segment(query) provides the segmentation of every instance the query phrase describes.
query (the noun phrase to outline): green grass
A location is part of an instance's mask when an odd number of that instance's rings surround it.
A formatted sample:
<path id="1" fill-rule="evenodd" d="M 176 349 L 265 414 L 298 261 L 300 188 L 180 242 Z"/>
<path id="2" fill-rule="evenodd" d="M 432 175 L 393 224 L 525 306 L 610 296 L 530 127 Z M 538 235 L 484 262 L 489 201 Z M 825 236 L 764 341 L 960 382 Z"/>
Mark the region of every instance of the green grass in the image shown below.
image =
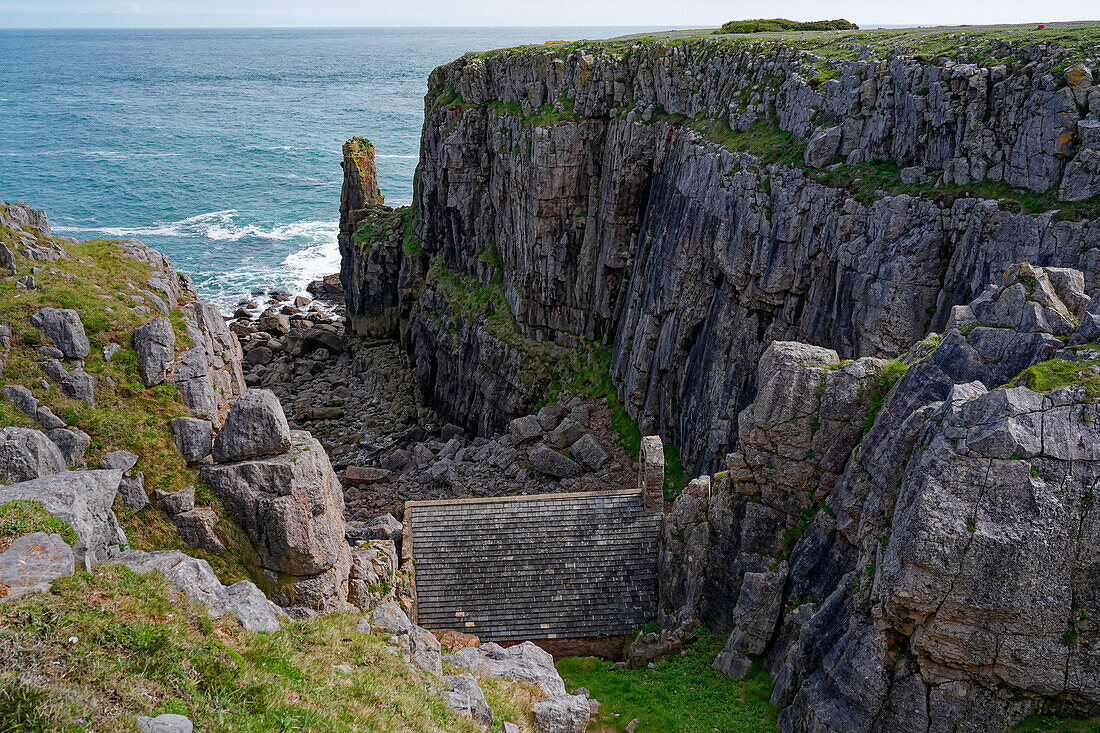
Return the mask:
<path id="1" fill-rule="evenodd" d="M 884 367 L 882 372 L 875 382 L 869 394 L 870 404 L 862 426 L 864 435 L 871 430 L 878 413 L 886 404 L 888 394 L 902 377 L 907 373 L 909 366 L 899 360 L 890 360 Z"/>
<path id="2" fill-rule="evenodd" d="M 202 607 L 172 593 L 160 574 L 140 576 L 119 565 L 56 580 L 51 592 L 0 605 L 0 646 L 5 662 L 0 667 L 0 731 L 134 731 L 133 716 L 172 712 L 187 715 L 201 731 L 457 731 L 473 733 L 481 728 L 446 708 L 441 699 L 433 695 L 424 674 L 387 652 L 383 639 L 356 632 L 359 614 L 336 614 L 300 623 L 284 621 L 281 632 L 244 632 L 230 616 L 211 622 Z M 497 681 L 484 687 L 491 705 L 530 732 L 531 689 L 509 681 Z"/>
<path id="3" fill-rule="evenodd" d="M 1046 715 L 1035 715 L 1027 718 L 1011 729 L 1013 733 L 1095 733 L 1100 730 L 1100 717 L 1091 717 L 1087 719 L 1058 718 Z"/>
<path id="4" fill-rule="evenodd" d="M 653 668 L 612 670 L 610 662 L 590 657 L 562 659 L 556 664 L 569 689 L 584 686 L 601 705 L 595 725 L 621 732 L 636 717 L 639 721 L 638 731 L 660 731 L 664 733 L 744 733 L 775 730 L 776 709 L 768 702 L 773 685 L 762 665 L 755 665 L 743 681 L 735 681 L 710 666 L 724 645 L 727 636 L 699 628 L 697 641 L 680 652 L 673 652 L 656 661 Z"/>
<path id="5" fill-rule="evenodd" d="M 32 501 L 14 501 L 0 505 L 0 551 L 6 549 L 14 539 L 22 535 L 37 532 L 60 535 L 64 541 L 70 545 L 75 545 L 78 536 L 68 523 L 49 514 L 40 502 Z"/>
<path id="6" fill-rule="evenodd" d="M 88 433 L 92 440 L 84 459 L 93 467 L 109 452 L 127 450 L 140 456 L 136 469 L 145 473 L 145 489 L 173 491 L 195 483 L 198 474 L 186 465 L 177 448 L 169 426 L 170 419 L 187 414 L 178 389 L 172 385 L 144 386 L 140 377 L 136 352 L 132 348 L 132 331 L 155 316 L 134 312 L 134 292 L 128 285 L 145 288 L 151 273 L 148 265 L 122 256 L 114 241 L 96 240 L 63 245 L 70 256 L 53 264 L 62 274 L 51 275 L 48 269 L 36 276 L 36 290 L 18 290 L 10 279 L 0 280 L 0 322 L 12 329 L 12 349 L 5 359 L 4 383 L 27 386 L 42 405 L 50 407 L 60 418 Z M 49 379 L 47 389 L 39 385 L 45 377 L 37 347 L 45 343 L 42 333 L 28 324 L 30 316 L 45 306 L 77 309 L 92 347 L 84 369 L 96 378 L 96 407 L 67 398 Z M 186 547 L 165 513 L 151 508 L 135 514 L 117 502 L 116 513 L 134 549 L 181 549 L 208 559 L 224 583 L 250 577 L 261 582 L 247 538 L 229 521 L 218 522 L 218 534 L 231 550 L 217 557 Z M 19 412 L 0 396 L 0 426 L 38 427 L 36 423 Z M 193 346 L 178 308 L 169 315 L 176 332 L 178 353 Z M 109 342 L 117 342 L 122 348 L 112 361 L 104 361 L 101 349 Z M 28 272 L 35 263 L 16 253 L 19 272 Z M 11 231 L 0 231 L 0 240 L 11 245 Z"/>
<path id="7" fill-rule="evenodd" d="M 748 34 L 799 31 L 817 31 L 858 30 L 859 26 L 844 19 L 815 21 L 809 22 L 798 22 L 780 18 L 774 19 L 762 19 L 739 21 L 731 21 L 726 23 L 713 33 L 717 35 L 726 34 Z"/>
<path id="8" fill-rule="evenodd" d="M 1095 399 L 1100 398 L 1100 375 L 1091 371 L 1088 367 L 1100 367 L 1100 360 L 1088 360 L 1072 361 L 1055 358 L 1029 367 L 1016 377 L 1008 386 L 1024 386 L 1036 392 L 1045 393 L 1065 387 L 1083 387 L 1089 398 Z"/>

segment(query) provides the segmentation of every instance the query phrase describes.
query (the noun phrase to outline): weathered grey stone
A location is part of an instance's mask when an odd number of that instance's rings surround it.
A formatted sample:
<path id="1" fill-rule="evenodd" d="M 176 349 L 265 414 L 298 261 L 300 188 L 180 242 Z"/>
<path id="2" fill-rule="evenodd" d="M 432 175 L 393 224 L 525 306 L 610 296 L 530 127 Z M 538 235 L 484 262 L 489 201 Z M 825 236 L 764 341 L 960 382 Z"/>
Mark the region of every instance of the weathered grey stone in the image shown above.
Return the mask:
<path id="1" fill-rule="evenodd" d="M 110 342 L 104 346 L 102 351 L 104 360 L 108 362 L 112 361 L 121 349 L 121 345 L 115 342 Z"/>
<path id="2" fill-rule="evenodd" d="M 85 402 L 94 407 L 95 403 L 95 380 L 93 376 L 82 370 L 74 370 L 60 384 L 61 391 L 72 399 Z"/>
<path id="3" fill-rule="evenodd" d="M 127 472 L 134 475 L 125 475 L 120 482 L 118 495 L 127 507 L 136 512 L 148 507 L 150 503 L 144 485 L 144 472 Z"/>
<path id="4" fill-rule="evenodd" d="M 173 515 L 191 511 L 195 506 L 195 486 L 189 486 L 171 493 L 156 489 L 157 505 L 167 513 Z"/>
<path id="5" fill-rule="evenodd" d="M 171 321 L 167 318 L 161 317 L 139 326 L 133 333 L 133 345 L 138 357 L 139 369 L 143 382 L 147 387 L 165 382 L 167 369 L 175 357 L 175 332 Z"/>
<path id="6" fill-rule="evenodd" d="M 570 447 L 569 451 L 575 461 L 586 471 L 594 471 L 603 467 L 610 459 L 610 454 L 595 436 L 589 433 L 583 436 Z"/>
<path id="7" fill-rule="evenodd" d="M 227 603 L 227 610 L 237 617 L 242 627 L 248 631 L 278 631 L 281 627 L 279 617 L 284 614 L 279 607 L 268 599 L 252 581 L 243 580 L 226 587 Z"/>
<path id="8" fill-rule="evenodd" d="M 48 590 L 52 582 L 58 578 L 72 574 L 74 569 L 74 556 L 72 550 L 59 535 L 36 532 L 17 537 L 6 550 L 0 554 L 0 602 L 13 600 L 27 594 Z"/>
<path id="9" fill-rule="evenodd" d="M 213 427 L 210 421 L 197 418 L 185 417 L 179 417 L 170 421 L 170 425 L 177 447 L 181 454 L 188 463 L 199 463 L 212 453 Z"/>
<path id="10" fill-rule="evenodd" d="M 585 428 L 583 424 L 569 417 L 563 420 L 549 435 L 548 440 L 550 445 L 560 449 L 569 447 L 582 437 L 586 432 Z"/>
<path id="11" fill-rule="evenodd" d="M 398 586 L 398 554 L 392 541 L 376 539 L 370 541 L 365 547 L 353 549 L 351 553 L 351 567 L 348 579 L 348 603 L 364 611 L 368 611 L 382 603 L 392 601 Z"/>
<path id="12" fill-rule="evenodd" d="M 551 654 L 529 641 L 506 648 L 490 642 L 477 647 L 468 647 L 448 655 L 445 661 L 476 676 L 487 676 L 497 678 L 506 678 L 539 685 L 546 697 L 565 695 L 565 685 L 555 667 Z"/>
<path id="13" fill-rule="evenodd" d="M 63 352 L 67 358 L 78 359 L 86 359 L 90 352 L 90 345 L 77 311 L 70 309 L 59 309 L 48 307 L 40 310 L 31 317 L 30 324 L 43 331 L 52 343 Z"/>
<path id="14" fill-rule="evenodd" d="M 582 695 L 561 695 L 545 699 L 535 704 L 532 710 L 537 733 L 584 733 L 587 729 L 590 719 L 590 708 L 588 699 Z"/>
<path id="15" fill-rule="evenodd" d="M 58 447 L 68 466 L 75 466 L 80 462 L 91 443 L 91 437 L 78 428 L 71 426 L 53 429 L 46 432 L 49 439 Z"/>
<path id="16" fill-rule="evenodd" d="M 541 408 L 536 415 L 539 425 L 544 432 L 551 432 L 560 424 L 565 417 L 567 413 L 566 409 L 559 405 L 548 405 Z"/>
<path id="17" fill-rule="evenodd" d="M 237 399 L 213 445 L 213 457 L 215 462 L 224 463 L 257 457 L 284 454 L 291 450 L 291 434 L 282 407 L 274 393 L 268 390 L 250 389 Z"/>
<path id="18" fill-rule="evenodd" d="M 230 518 L 245 531 L 257 552 L 261 566 L 270 571 L 295 576 L 296 594 L 302 605 L 309 605 L 317 610 L 331 610 L 345 601 L 350 552 L 344 537 L 343 498 L 342 491 L 322 446 L 307 433 L 294 432 L 292 449 L 288 453 L 204 467 L 201 472 L 202 479 L 220 499 Z M 343 564 L 343 576 L 334 570 L 339 562 Z"/>
<path id="19" fill-rule="evenodd" d="M 44 430 L 51 430 L 65 427 L 66 423 L 60 418 L 55 415 L 49 407 L 41 406 L 37 408 L 35 417 Z"/>
<path id="20" fill-rule="evenodd" d="M 476 679 L 469 673 L 442 677 L 442 681 L 448 689 L 443 693 L 444 700 L 449 708 L 487 727 L 492 726 L 493 722 L 493 714 Z"/>
<path id="21" fill-rule="evenodd" d="M 185 716 L 176 714 L 163 714 L 155 717 L 138 716 L 137 721 L 142 733 L 193 733 L 193 723 Z"/>
<path id="22" fill-rule="evenodd" d="M 53 442 L 42 432 L 26 428 L 6 427 L 0 429 L 0 478 L 7 482 L 12 483 L 31 480 L 45 475 L 59 473 L 66 470 L 65 457 Z"/>
<path id="23" fill-rule="evenodd" d="M 545 444 L 539 444 L 532 449 L 529 455 L 532 465 L 542 473 L 560 478 L 567 478 L 575 476 L 581 473 L 581 468 L 576 462 L 552 449 Z"/>
<path id="24" fill-rule="evenodd" d="M 78 539 L 73 548 L 76 561 L 85 569 L 89 569 L 93 563 L 107 560 L 112 551 L 125 541 L 125 537 L 111 508 L 122 477 L 122 471 L 97 470 L 59 473 L 0 487 L 0 504 L 18 500 L 37 501 L 52 515 L 67 522 L 75 531 Z"/>
<path id="25" fill-rule="evenodd" d="M 9 270 L 13 276 L 18 274 L 16 261 L 14 253 L 6 246 L 0 242 L 0 266 L 1 266 Z"/>
<path id="26" fill-rule="evenodd" d="M 135 467 L 139 459 L 136 454 L 126 451 L 119 450 L 106 454 L 101 460 L 99 466 L 102 469 L 117 470 L 128 472 Z"/>
<path id="27" fill-rule="evenodd" d="M 218 396 L 214 389 L 209 360 L 203 347 L 195 346 L 179 356 L 175 363 L 172 381 L 181 391 L 185 407 L 192 416 L 214 422 L 220 420 Z"/>
<path id="28" fill-rule="evenodd" d="M 511 435 L 515 436 L 516 444 L 520 444 L 536 440 L 542 437 L 543 431 L 536 416 L 532 415 L 527 415 L 515 419 L 510 422 L 508 427 L 508 431 Z"/>
<path id="29" fill-rule="evenodd" d="M 6 398 L 15 405 L 15 407 L 25 414 L 33 419 L 37 417 L 38 402 L 29 389 L 19 385 L 7 385 L 4 389 Z"/>
<path id="30" fill-rule="evenodd" d="M 373 629 L 387 636 L 398 636 L 407 635 L 412 629 L 413 625 L 406 614 L 396 602 L 389 602 L 376 607 L 370 614 L 370 623 Z"/>
<path id="31" fill-rule="evenodd" d="M 172 514 L 172 520 L 180 537 L 187 545 L 205 550 L 213 554 L 220 554 L 226 551 L 226 547 L 218 535 L 215 528 L 218 516 L 214 510 L 205 508 L 194 508 Z"/>
<path id="32" fill-rule="evenodd" d="M 357 543 L 372 540 L 388 540 L 393 542 L 399 552 L 403 531 L 403 526 L 393 515 L 388 513 L 367 522 L 349 522 L 345 528 L 345 536 L 349 542 Z"/>
<path id="33" fill-rule="evenodd" d="M 841 143 L 842 130 L 840 126 L 836 126 L 820 130 L 809 138 L 804 156 L 805 164 L 811 167 L 820 168 L 830 163 L 837 154 Z"/>
<path id="34" fill-rule="evenodd" d="M 410 654 L 411 659 L 416 666 L 438 677 L 442 677 L 442 658 L 440 641 L 429 631 L 417 626 L 412 626 L 409 632 Z"/>

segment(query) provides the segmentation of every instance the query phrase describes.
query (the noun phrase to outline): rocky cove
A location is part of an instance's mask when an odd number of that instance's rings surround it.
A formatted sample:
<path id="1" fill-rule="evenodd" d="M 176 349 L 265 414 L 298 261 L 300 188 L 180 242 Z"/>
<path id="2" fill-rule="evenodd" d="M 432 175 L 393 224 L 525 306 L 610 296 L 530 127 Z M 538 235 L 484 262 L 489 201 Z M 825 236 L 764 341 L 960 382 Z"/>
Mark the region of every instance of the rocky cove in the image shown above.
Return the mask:
<path id="1" fill-rule="evenodd" d="M 313 723 L 343 729 L 579 731 L 630 726 L 560 674 L 551 655 L 532 642 L 510 646 L 416 624 L 415 565 L 405 503 L 624 492 L 646 484 L 649 461 L 664 460 L 654 624 L 627 638 L 614 673 L 659 669 L 716 634 L 726 641 L 705 666 L 730 689 L 763 670 L 775 727 L 785 731 L 1006 731 L 1039 715 L 1056 727 L 1100 714 L 1095 494 L 1100 476 L 1100 270 L 1100 93 L 1096 26 L 1076 23 L 1047 33 L 1025 28 L 818 32 L 780 36 L 677 34 L 467 54 L 429 78 L 414 206 L 385 207 L 371 142 L 355 137 L 343 147 L 339 274 L 311 286 L 315 298 L 261 292 L 224 318 L 163 255 L 138 243 L 55 238 L 45 215 L 23 204 L 0 204 L 0 315 L 5 401 L 0 402 L 0 629 L 0 647 L 11 651 L 4 696 L 79 691 L 82 702 L 50 715 L 87 714 L 104 691 L 76 684 L 80 664 L 64 645 L 145 655 L 148 628 L 49 616 L 49 598 L 78 607 L 89 597 L 131 618 L 135 582 L 153 622 L 228 645 L 185 657 L 198 670 L 211 658 L 241 658 L 219 692 L 175 680 L 112 694 L 94 730 L 134 724 L 145 730 L 190 730 L 242 709 L 273 730 L 278 704 L 249 701 L 251 682 L 285 693 L 270 671 L 290 662 L 255 656 L 284 638 L 312 638 L 314 688 L 285 691 L 302 709 L 325 710 L 334 696 L 363 717 Z M 396 719 L 341 696 L 375 684 Z M 171 622 L 160 597 L 192 610 Z M 213 703 L 149 703 L 190 696 L 208 694 Z M 72 669 L 51 686 L 46 663 Z"/>

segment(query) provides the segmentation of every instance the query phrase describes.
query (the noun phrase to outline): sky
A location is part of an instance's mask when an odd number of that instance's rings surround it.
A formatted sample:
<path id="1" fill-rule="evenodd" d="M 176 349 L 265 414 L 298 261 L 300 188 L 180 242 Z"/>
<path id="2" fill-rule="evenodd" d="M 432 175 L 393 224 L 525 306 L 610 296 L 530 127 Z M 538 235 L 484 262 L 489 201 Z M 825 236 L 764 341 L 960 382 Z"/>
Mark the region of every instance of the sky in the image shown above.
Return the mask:
<path id="1" fill-rule="evenodd" d="M 313 27 L 426 26 L 660 26 L 678 28 L 714 26 L 732 19 L 783 17 L 799 20 L 844 17 L 865 27 L 879 25 L 1020 23 L 1100 18 L 1100 8 L 1092 0 L 1069 0 L 1058 3 L 1036 3 L 1032 0 L 922 0 L 918 2 L 885 2 L 881 0 L 833 0 L 823 5 L 820 0 L 772 0 L 766 4 L 734 0 L 141 0 L 0 0 L 0 28 L 114 27 Z"/>

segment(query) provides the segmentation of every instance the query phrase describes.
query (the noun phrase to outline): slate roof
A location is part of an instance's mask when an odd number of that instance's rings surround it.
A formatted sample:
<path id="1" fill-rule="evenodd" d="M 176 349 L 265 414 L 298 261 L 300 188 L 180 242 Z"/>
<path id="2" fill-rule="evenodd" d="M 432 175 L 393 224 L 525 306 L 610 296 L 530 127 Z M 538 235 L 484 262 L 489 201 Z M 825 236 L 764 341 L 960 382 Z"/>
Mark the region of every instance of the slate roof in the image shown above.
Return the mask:
<path id="1" fill-rule="evenodd" d="M 621 491 L 406 503 L 406 521 L 411 530 L 419 626 L 433 630 L 454 629 L 478 635 L 483 641 L 500 641 L 621 635 L 639 629 L 657 616 L 657 564 L 662 515 L 645 513 L 642 491 Z"/>

